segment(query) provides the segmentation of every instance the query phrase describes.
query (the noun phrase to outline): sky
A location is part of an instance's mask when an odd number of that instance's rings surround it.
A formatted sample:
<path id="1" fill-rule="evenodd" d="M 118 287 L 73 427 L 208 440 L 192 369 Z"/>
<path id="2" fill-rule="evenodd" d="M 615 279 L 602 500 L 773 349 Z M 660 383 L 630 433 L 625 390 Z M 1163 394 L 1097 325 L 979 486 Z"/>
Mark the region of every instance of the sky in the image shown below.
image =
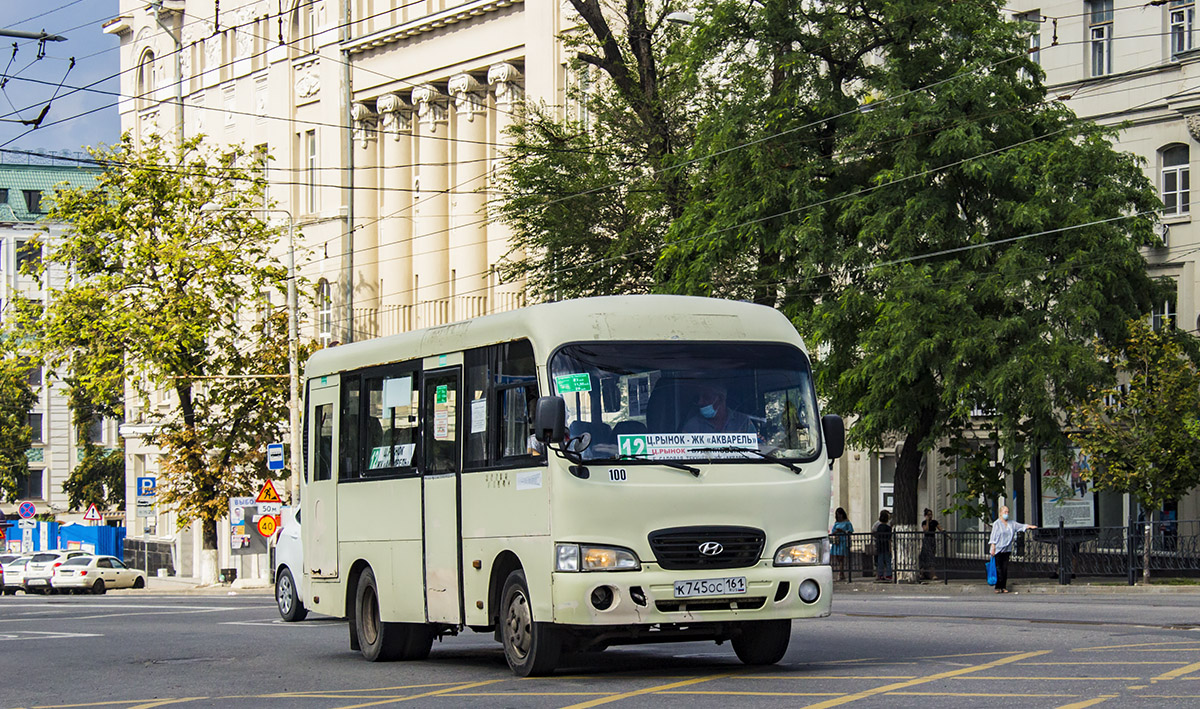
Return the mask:
<path id="1" fill-rule="evenodd" d="M 38 59 L 38 41 L 0 37 L 0 68 L 4 68 L 0 84 L 0 147 L 32 151 L 82 151 L 84 146 L 116 143 L 120 133 L 120 120 L 116 105 L 119 89 L 119 38 L 102 32 L 102 24 L 118 15 L 118 0 L 0 0 L 5 17 L 0 20 L 0 28 L 30 32 L 43 31 L 65 37 L 66 41 L 45 43 L 45 57 Z M 49 101 L 50 106 L 41 126 L 35 130 L 14 120 L 34 120 Z M 0 153 L 0 161 L 15 161 L 20 158 L 11 154 Z M 90 90 L 72 92 L 72 88 L 91 86 Z M 76 59 L 75 66 L 68 71 L 72 56 Z M 18 45 L 15 57 L 12 48 L 14 42 Z"/>

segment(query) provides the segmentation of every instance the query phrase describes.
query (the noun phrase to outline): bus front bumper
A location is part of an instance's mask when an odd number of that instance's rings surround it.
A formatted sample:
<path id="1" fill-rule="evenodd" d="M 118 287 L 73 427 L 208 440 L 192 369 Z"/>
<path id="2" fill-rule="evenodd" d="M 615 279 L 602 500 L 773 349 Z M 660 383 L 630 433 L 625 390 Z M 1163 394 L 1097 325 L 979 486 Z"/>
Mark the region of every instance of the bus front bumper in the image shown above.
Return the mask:
<path id="1" fill-rule="evenodd" d="M 829 616 L 832 596 L 832 574 L 830 566 L 775 567 L 768 560 L 750 568 L 694 571 L 665 570 L 653 564 L 644 564 L 640 571 L 624 572 L 552 573 L 554 622 L 566 625 L 602 625 L 684 624 L 820 617 Z M 744 592 L 728 593 L 729 588 L 741 588 L 744 579 Z"/>

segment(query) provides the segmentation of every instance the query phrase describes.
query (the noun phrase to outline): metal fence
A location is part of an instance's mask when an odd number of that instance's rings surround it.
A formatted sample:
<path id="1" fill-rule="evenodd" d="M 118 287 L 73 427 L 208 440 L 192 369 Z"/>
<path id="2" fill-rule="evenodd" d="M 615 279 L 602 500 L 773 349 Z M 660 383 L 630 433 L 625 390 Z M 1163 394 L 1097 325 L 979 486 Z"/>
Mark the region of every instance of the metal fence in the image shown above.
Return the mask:
<path id="1" fill-rule="evenodd" d="M 1129 527 L 1041 528 L 1017 535 L 1009 564 L 1008 578 L 1050 579 L 1066 585 L 1075 577 L 1119 577 L 1132 585 L 1143 573 L 1147 538 L 1150 542 L 1151 576 L 1200 576 L 1200 521 L 1172 522 L 1137 523 Z M 920 580 L 982 579 L 986 577 L 985 564 L 989 557 L 989 532 L 918 532 L 893 532 L 883 539 L 870 532 L 849 535 L 846 556 L 833 558 L 835 579 L 851 580 L 873 578 L 892 581 L 915 576 Z M 831 544 L 838 550 L 838 539 L 831 536 Z"/>

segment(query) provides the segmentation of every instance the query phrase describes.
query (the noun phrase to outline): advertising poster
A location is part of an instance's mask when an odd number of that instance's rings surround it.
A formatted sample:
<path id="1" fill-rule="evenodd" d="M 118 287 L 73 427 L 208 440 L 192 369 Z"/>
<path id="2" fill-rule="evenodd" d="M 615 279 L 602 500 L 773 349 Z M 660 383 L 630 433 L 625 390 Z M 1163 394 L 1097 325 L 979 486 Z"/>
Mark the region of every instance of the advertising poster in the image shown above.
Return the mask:
<path id="1" fill-rule="evenodd" d="M 1071 462 L 1066 470 L 1054 469 L 1048 450 L 1042 452 L 1043 469 L 1041 485 L 1042 525 L 1046 527 L 1057 526 L 1061 516 L 1065 528 L 1095 526 L 1094 501 L 1094 494 L 1087 479 L 1088 459 L 1075 447 L 1071 452 Z"/>

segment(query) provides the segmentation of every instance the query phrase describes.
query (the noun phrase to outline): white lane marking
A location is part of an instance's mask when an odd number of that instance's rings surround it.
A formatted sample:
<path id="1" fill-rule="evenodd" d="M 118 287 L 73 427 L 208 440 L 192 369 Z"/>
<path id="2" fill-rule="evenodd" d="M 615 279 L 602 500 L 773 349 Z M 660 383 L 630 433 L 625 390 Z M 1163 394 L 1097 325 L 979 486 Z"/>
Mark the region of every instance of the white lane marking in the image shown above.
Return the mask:
<path id="1" fill-rule="evenodd" d="M 294 622 L 288 622 L 281 619 L 268 619 L 248 621 L 228 621 L 217 623 L 221 625 L 269 626 L 311 627 L 319 627 L 333 623 L 342 623 L 340 619 L 315 619 L 310 621 Z"/>
<path id="2" fill-rule="evenodd" d="M 72 633 L 40 631 L 16 631 L 7 633 L 0 634 L 0 642 L 9 641 L 31 640 L 44 639 L 59 639 L 93 637 L 102 637 L 102 634 L 90 633 Z"/>
<path id="3" fill-rule="evenodd" d="M 24 618 L 12 618 L 0 619 L 0 623 L 8 623 L 38 621 L 42 622 L 53 621 L 72 621 L 134 616 L 173 615 L 190 614 L 215 613 L 227 611 L 261 610 L 261 606 L 253 606 L 251 607 L 242 607 L 195 609 L 175 609 L 156 611 L 121 613 L 107 613 L 88 615 L 70 615 L 66 614 L 55 616 L 40 615 L 36 617 Z M 111 608 L 119 608 L 119 606 L 112 606 Z M 65 606 L 63 610 L 70 610 Z"/>

